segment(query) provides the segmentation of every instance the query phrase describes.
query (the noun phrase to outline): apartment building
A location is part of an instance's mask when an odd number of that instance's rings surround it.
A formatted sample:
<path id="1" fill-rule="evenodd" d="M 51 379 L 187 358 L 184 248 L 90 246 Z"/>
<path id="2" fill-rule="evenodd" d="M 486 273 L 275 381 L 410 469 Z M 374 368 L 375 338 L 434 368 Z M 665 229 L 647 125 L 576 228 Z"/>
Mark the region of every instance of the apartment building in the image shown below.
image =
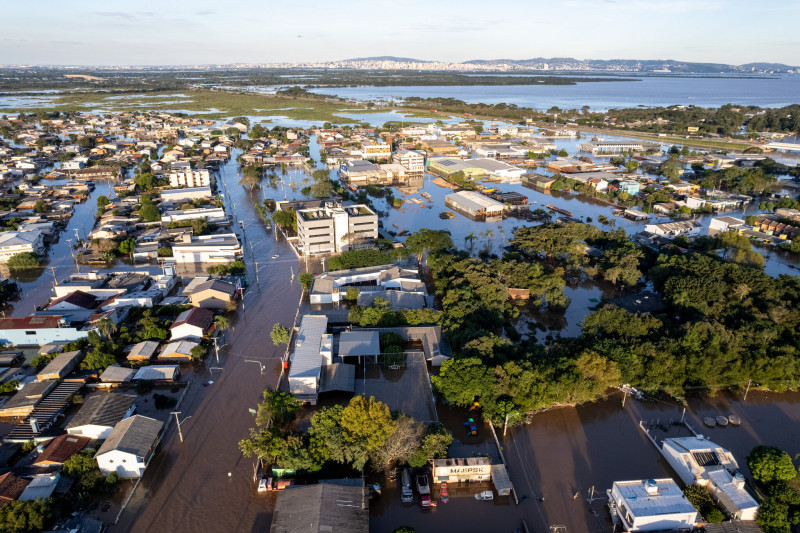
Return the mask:
<path id="1" fill-rule="evenodd" d="M 242 257 L 242 249 L 235 233 L 223 233 L 199 236 L 183 235 L 183 242 L 175 242 L 172 247 L 174 260 L 178 263 L 229 263 Z"/>
<path id="2" fill-rule="evenodd" d="M 402 149 L 392 155 L 392 162 L 401 165 L 407 169 L 406 176 L 409 178 L 420 178 L 424 177 L 425 163 L 425 157 L 423 153 L 417 151 Z"/>
<path id="3" fill-rule="evenodd" d="M 45 249 L 44 242 L 44 233 L 39 230 L 32 230 L 23 232 L 13 231 L 2 232 L 0 235 L 0 263 L 5 263 L 12 257 L 18 253 L 27 252 L 38 254 L 43 254 Z"/>
<path id="4" fill-rule="evenodd" d="M 169 176 L 170 182 L 170 186 L 175 188 L 184 187 L 194 188 L 195 187 L 206 187 L 210 186 L 210 176 L 209 171 L 205 169 L 200 170 L 182 169 L 171 172 Z"/>
<path id="5" fill-rule="evenodd" d="M 326 253 L 337 253 L 361 247 L 378 237 L 378 215 L 368 207 L 361 204 L 344 206 L 331 200 L 320 207 L 297 210 L 298 248 L 300 253 L 304 255 Z"/>
<path id="6" fill-rule="evenodd" d="M 361 151 L 364 158 L 369 160 L 388 159 L 392 157 L 391 145 L 383 142 L 363 141 L 361 144 Z"/>

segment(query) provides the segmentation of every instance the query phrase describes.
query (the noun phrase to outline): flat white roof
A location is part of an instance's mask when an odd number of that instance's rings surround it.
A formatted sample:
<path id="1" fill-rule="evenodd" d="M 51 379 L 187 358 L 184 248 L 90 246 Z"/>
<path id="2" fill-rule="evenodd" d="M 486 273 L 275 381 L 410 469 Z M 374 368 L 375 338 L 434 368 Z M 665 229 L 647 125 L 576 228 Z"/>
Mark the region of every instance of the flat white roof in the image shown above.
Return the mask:
<path id="1" fill-rule="evenodd" d="M 322 362 L 320 352 L 322 337 L 327 327 L 327 317 L 320 315 L 306 315 L 302 319 L 293 354 L 289 374 L 289 379 L 296 378 L 313 377 L 319 380 Z"/>
<path id="2" fill-rule="evenodd" d="M 728 497 L 736 508 L 728 510 L 735 512 L 739 510 L 755 508 L 760 506 L 744 488 L 740 488 L 735 485 L 733 476 L 723 467 L 719 467 L 715 469 L 708 469 L 706 476 L 719 489 Z"/>
<path id="3" fill-rule="evenodd" d="M 634 516 L 639 517 L 668 515 L 698 512 L 685 496 L 674 480 L 667 478 L 662 479 L 615 482 L 614 486 L 622 497 L 626 505 Z M 647 488 L 648 483 L 654 484 L 656 488 L 655 494 L 648 493 Z"/>
<path id="4" fill-rule="evenodd" d="M 483 210 L 487 212 L 500 212 L 508 209 L 504 204 L 474 191 L 460 191 L 446 196 L 446 199 L 459 205 L 466 207 L 475 212 Z"/>

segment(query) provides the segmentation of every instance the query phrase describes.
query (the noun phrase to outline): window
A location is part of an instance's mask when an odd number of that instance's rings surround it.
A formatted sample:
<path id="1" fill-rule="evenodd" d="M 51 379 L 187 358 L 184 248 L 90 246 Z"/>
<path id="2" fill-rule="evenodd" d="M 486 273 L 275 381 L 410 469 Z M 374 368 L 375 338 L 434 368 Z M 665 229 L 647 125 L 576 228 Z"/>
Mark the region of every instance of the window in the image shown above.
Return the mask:
<path id="1" fill-rule="evenodd" d="M 27 335 L 36 335 L 36 331 L 26 330 L 25 333 Z"/>

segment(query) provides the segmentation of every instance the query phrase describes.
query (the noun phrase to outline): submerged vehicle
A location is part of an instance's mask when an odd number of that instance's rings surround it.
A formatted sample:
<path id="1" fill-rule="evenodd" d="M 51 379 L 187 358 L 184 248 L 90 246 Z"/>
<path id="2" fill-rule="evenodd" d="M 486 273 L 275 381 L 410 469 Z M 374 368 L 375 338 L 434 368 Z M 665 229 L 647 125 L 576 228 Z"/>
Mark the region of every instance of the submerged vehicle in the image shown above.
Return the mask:
<path id="1" fill-rule="evenodd" d="M 421 507 L 426 508 L 431 507 L 431 495 L 430 488 L 427 475 L 422 474 L 416 476 L 416 481 L 417 489 L 419 496 L 419 502 Z"/>
<path id="2" fill-rule="evenodd" d="M 404 503 L 411 503 L 413 500 L 413 492 L 411 484 L 411 478 L 409 470 L 407 468 L 402 470 L 401 477 L 401 501 Z"/>

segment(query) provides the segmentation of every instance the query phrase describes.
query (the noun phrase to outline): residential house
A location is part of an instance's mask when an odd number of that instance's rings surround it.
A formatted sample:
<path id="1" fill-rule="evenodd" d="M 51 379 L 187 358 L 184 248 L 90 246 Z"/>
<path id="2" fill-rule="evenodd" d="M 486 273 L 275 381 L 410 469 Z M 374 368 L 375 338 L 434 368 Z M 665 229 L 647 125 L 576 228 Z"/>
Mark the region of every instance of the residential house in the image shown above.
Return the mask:
<path id="1" fill-rule="evenodd" d="M 714 231 L 723 232 L 731 230 L 746 229 L 745 220 L 734 217 L 726 216 L 711 218 L 709 225 L 709 229 Z"/>
<path id="2" fill-rule="evenodd" d="M 235 285 L 221 280 L 214 279 L 210 279 L 197 285 L 190 295 L 191 304 L 196 307 L 224 311 L 228 310 L 234 305 L 233 300 L 236 290 Z"/>
<path id="3" fill-rule="evenodd" d="M 170 186 L 175 188 L 186 187 L 190 188 L 201 187 L 210 187 L 210 175 L 208 170 L 204 169 L 199 170 L 183 169 L 176 170 L 173 165 L 173 171 L 169 174 Z"/>
<path id="4" fill-rule="evenodd" d="M 49 498 L 53 494 L 60 479 L 60 473 L 56 473 L 36 474 L 19 497 L 19 501 L 32 501 Z"/>
<path id="5" fill-rule="evenodd" d="M 273 533 L 314 533 L 329 532 L 352 533 L 369 533 L 369 512 L 363 484 L 350 486 L 333 481 L 310 485 L 300 486 L 282 491 L 278 494 L 269 530 Z"/>
<path id="6" fill-rule="evenodd" d="M 191 309 L 181 312 L 173 323 L 170 328 L 171 340 L 173 341 L 186 339 L 191 340 L 200 341 L 212 325 L 214 316 L 212 311 L 199 307 L 192 307 Z"/>
<path id="7" fill-rule="evenodd" d="M 44 240 L 44 232 L 37 230 L 24 232 L 12 231 L 0 232 L 0 263 L 5 263 L 12 257 L 17 254 L 24 252 L 33 253 L 39 255 L 43 254 L 45 249 Z"/>
<path id="8" fill-rule="evenodd" d="M 131 382 L 131 381 L 136 373 L 136 369 L 127 368 L 116 365 L 110 365 L 100 374 L 98 388 L 109 388 Z"/>
<path id="9" fill-rule="evenodd" d="M 49 442 L 43 452 L 40 453 L 33 462 L 34 466 L 41 467 L 61 465 L 68 459 L 86 447 L 92 439 L 85 436 L 77 436 L 69 434 L 65 434 L 57 437 Z"/>
<path id="10" fill-rule="evenodd" d="M 61 311 L 92 310 L 96 308 L 98 304 L 97 297 L 79 290 L 76 290 L 64 296 L 54 299 L 45 309 L 52 311 Z"/>
<path id="11" fill-rule="evenodd" d="M 87 397 L 77 414 L 67 423 L 66 430 L 69 435 L 85 437 L 102 440 L 108 438 L 114 426 L 120 421 L 132 416 L 135 411 L 135 404 L 136 396 L 132 394 L 114 393 L 99 393 Z"/>
<path id="12" fill-rule="evenodd" d="M 7 472 L 7 473 L 0 475 L 0 508 L 12 501 L 18 500 L 29 483 L 28 480 L 20 477 L 11 472 Z"/>
<path id="13" fill-rule="evenodd" d="M 332 359 L 332 348 L 333 340 L 332 335 L 326 333 L 328 318 L 320 315 L 306 315 L 302 318 L 299 330 L 290 359 L 291 363 L 288 378 L 289 390 L 299 400 L 315 405 L 318 397 L 323 364 L 327 365 Z"/>
<path id="14" fill-rule="evenodd" d="M 160 362 L 167 361 L 173 361 L 188 362 L 193 360 L 192 348 L 198 347 L 200 343 L 187 340 L 180 340 L 178 341 L 171 342 L 164 347 L 156 359 Z"/>
<path id="15" fill-rule="evenodd" d="M 135 415 L 117 423 L 95 456 L 100 470 L 106 475 L 114 472 L 124 478 L 140 478 L 148 465 L 158 445 L 163 427 L 163 423 L 157 420 L 140 415 Z"/>
<path id="16" fill-rule="evenodd" d="M 127 360 L 133 362 L 143 362 L 151 360 L 153 358 L 160 343 L 157 341 L 143 341 L 133 346 L 128 353 Z"/>
<path id="17" fill-rule="evenodd" d="M 676 221 L 657 224 L 649 224 L 645 226 L 645 232 L 655 235 L 662 236 L 674 237 L 682 235 L 695 235 L 699 232 L 701 225 L 694 221 Z"/>
<path id="18" fill-rule="evenodd" d="M 149 365 L 139 369 L 133 379 L 135 381 L 147 381 L 170 382 L 177 381 L 180 377 L 179 365 Z"/>

